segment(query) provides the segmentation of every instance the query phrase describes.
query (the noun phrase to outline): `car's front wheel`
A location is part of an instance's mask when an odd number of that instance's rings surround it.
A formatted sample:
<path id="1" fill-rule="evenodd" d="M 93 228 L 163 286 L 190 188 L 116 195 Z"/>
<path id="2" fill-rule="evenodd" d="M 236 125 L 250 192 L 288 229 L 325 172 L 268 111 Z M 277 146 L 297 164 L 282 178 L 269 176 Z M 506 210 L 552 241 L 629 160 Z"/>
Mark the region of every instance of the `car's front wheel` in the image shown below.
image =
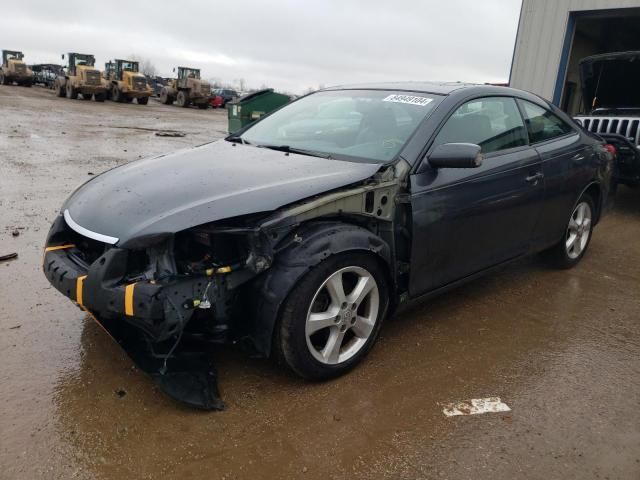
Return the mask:
<path id="1" fill-rule="evenodd" d="M 576 204 L 568 220 L 564 237 L 559 243 L 548 251 L 549 256 L 554 265 L 560 268 L 570 268 L 577 264 L 585 255 L 591 239 L 594 224 L 595 212 L 594 202 L 589 194 L 584 194 Z"/>
<path id="2" fill-rule="evenodd" d="M 389 304 L 389 291 L 385 273 L 378 259 L 372 255 L 360 252 L 332 256 L 326 259 L 307 274 L 291 291 L 284 305 L 277 333 L 277 339 L 280 356 L 291 369 L 303 377 L 311 379 L 325 379 L 343 374 L 362 360 L 375 342 Z"/>

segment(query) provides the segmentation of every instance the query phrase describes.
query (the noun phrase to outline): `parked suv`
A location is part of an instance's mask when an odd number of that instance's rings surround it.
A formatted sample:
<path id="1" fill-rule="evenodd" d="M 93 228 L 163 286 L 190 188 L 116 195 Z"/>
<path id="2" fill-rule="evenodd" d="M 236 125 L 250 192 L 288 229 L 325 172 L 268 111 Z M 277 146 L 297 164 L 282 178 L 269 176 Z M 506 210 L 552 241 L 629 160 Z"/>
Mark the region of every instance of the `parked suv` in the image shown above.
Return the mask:
<path id="1" fill-rule="evenodd" d="M 584 58 L 580 63 L 581 84 L 586 114 L 576 116 L 575 120 L 586 129 L 599 135 L 616 148 L 616 158 L 613 179 L 614 185 L 623 184 L 634 187 L 640 186 L 640 92 L 637 85 L 640 80 L 640 51 L 630 51 L 604 54 Z"/>

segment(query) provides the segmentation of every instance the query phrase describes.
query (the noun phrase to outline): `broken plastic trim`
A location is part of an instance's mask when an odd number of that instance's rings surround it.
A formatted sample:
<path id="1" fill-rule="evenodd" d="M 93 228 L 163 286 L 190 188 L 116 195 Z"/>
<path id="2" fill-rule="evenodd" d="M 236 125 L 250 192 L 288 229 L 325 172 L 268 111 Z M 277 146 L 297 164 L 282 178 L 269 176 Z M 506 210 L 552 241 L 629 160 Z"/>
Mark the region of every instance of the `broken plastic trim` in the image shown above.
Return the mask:
<path id="1" fill-rule="evenodd" d="M 151 343 L 142 331 L 124 322 L 114 320 L 100 319 L 84 307 L 80 307 L 112 337 L 129 356 L 138 368 L 150 376 L 163 392 L 176 401 L 192 408 L 204 410 L 222 410 L 226 407 L 220 396 L 217 384 L 217 372 L 210 356 L 202 346 L 192 342 L 187 338 L 157 344 Z M 159 351 L 169 349 L 165 355 Z"/>

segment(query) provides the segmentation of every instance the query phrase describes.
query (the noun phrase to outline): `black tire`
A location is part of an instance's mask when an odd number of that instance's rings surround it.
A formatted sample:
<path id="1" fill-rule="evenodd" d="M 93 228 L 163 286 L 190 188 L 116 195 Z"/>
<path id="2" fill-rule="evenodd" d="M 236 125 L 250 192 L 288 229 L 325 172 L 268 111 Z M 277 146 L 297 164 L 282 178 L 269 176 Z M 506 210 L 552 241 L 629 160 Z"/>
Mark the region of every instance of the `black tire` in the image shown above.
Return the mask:
<path id="1" fill-rule="evenodd" d="M 82 97 L 82 99 L 85 100 L 91 100 L 93 95 L 91 94 L 84 94 L 83 92 Z"/>
<path id="2" fill-rule="evenodd" d="M 166 87 L 161 90 L 160 96 L 160 100 L 162 104 L 169 105 L 173 103 L 174 99 L 171 95 L 170 96 Z"/>
<path id="3" fill-rule="evenodd" d="M 188 96 L 188 94 L 184 91 L 182 90 L 178 92 L 176 102 L 178 106 L 184 108 L 188 107 L 190 102 Z"/>
<path id="4" fill-rule="evenodd" d="M 57 97 L 58 97 L 62 98 L 66 96 L 66 93 L 64 85 L 63 85 L 58 82 L 55 86 L 56 92 Z"/>
<path id="5" fill-rule="evenodd" d="M 296 373 L 304 378 L 317 380 L 331 378 L 344 374 L 358 364 L 367 354 L 375 342 L 389 307 L 389 289 L 386 275 L 380 261 L 371 254 L 362 252 L 333 255 L 324 260 L 305 275 L 301 281 L 292 289 L 284 303 L 279 321 L 276 327 L 274 348 L 279 359 Z M 362 269 L 372 276 L 378 288 L 379 302 L 376 319 L 368 336 L 353 356 L 341 362 L 330 364 L 321 362 L 314 356 L 308 343 L 306 331 L 307 315 L 312 307 L 311 303 L 316 295 L 322 295 L 322 284 L 336 272 L 349 267 L 354 267 Z M 325 335 L 327 347 L 331 331 L 334 327 L 343 332 L 341 324 L 318 330 L 317 335 Z M 346 334 L 351 331 L 352 336 L 341 345 L 348 345 L 350 341 L 357 340 L 349 326 Z M 337 317 L 348 324 L 341 310 Z M 354 311 L 360 313 L 360 305 Z M 347 306 L 345 311 L 349 310 L 348 303 L 342 303 Z M 355 318 L 351 313 L 349 319 Z M 317 349 L 316 354 L 322 355 Z"/>
<path id="6" fill-rule="evenodd" d="M 137 103 L 140 105 L 147 105 L 149 100 L 149 97 L 138 97 L 137 99 Z"/>
<path id="7" fill-rule="evenodd" d="M 66 86 L 66 94 L 67 98 L 72 99 L 77 99 L 78 97 L 78 91 L 72 87 L 72 85 L 69 81 Z"/>
<path id="8" fill-rule="evenodd" d="M 124 100 L 123 96 L 116 84 L 113 84 L 111 90 L 111 97 L 112 101 L 120 103 Z"/>
<path id="9" fill-rule="evenodd" d="M 545 257 L 553 267 L 561 269 L 568 269 L 573 267 L 579 263 L 586 253 L 592 237 L 594 222 L 596 215 L 596 211 L 595 204 L 591 196 L 587 194 L 583 194 L 571 211 L 563 237 L 556 245 L 544 252 Z M 576 217 L 580 208 L 584 208 L 585 204 L 589 214 L 589 221 L 588 228 L 580 225 L 576 231 L 575 222 Z M 571 239 L 573 239 L 573 243 L 569 247 Z M 584 235 L 587 235 L 586 239 L 582 240 Z"/>
<path id="10" fill-rule="evenodd" d="M 9 84 L 8 83 L 7 80 L 5 76 L 1 71 L 0 73 L 0 84 L 5 85 Z"/>
<path id="11" fill-rule="evenodd" d="M 94 96 L 95 101 L 101 103 L 105 101 L 106 97 L 106 93 L 96 93 Z"/>

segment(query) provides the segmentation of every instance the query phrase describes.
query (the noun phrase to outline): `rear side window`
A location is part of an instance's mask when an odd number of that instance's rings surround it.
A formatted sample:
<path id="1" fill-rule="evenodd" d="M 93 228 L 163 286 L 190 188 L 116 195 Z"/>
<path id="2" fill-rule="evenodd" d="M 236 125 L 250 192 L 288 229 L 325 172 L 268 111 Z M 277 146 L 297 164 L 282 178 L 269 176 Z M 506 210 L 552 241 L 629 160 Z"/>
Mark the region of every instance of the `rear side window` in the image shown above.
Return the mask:
<path id="1" fill-rule="evenodd" d="M 462 105 L 452 114 L 436 137 L 435 146 L 447 143 L 470 143 L 479 145 L 484 154 L 526 145 L 528 140 L 524 124 L 514 99 L 509 97 L 489 97 L 473 100 Z"/>
<path id="2" fill-rule="evenodd" d="M 532 144 L 541 142 L 562 136 L 573 132 L 573 128 L 557 116 L 550 111 L 527 101 L 521 100 L 525 121 L 529 135 L 530 141 Z"/>

